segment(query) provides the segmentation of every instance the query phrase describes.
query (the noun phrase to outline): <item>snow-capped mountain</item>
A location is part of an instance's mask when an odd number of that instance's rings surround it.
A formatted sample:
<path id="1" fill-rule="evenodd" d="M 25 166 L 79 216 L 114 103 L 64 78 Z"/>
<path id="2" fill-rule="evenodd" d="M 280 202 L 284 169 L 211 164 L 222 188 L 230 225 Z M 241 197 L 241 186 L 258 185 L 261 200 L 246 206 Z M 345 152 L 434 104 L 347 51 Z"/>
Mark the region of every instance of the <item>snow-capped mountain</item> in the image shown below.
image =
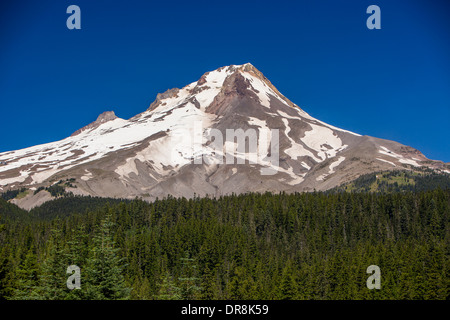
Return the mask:
<path id="1" fill-rule="evenodd" d="M 79 194 L 126 198 L 140 197 L 149 200 L 168 195 L 188 197 L 210 195 L 216 196 L 233 193 L 275 191 L 299 191 L 324 190 L 352 180 L 363 174 L 376 171 L 426 166 L 438 171 L 448 171 L 448 166 L 442 162 L 429 160 L 419 151 L 395 142 L 358 134 L 332 126 L 312 117 L 281 94 L 260 71 L 249 63 L 242 65 L 231 65 L 204 74 L 199 80 L 179 89 L 172 89 L 160 94 L 147 110 L 128 120 L 120 119 L 111 111 L 101 114 L 97 120 L 63 140 L 15 151 L 0 153 L 0 192 L 25 187 L 33 189 L 67 179 L 75 179 L 68 191 Z M 25 199 L 24 207 L 31 207 L 50 198 L 46 190 L 35 194 L 30 193 Z M 249 142 L 256 141 L 256 150 Z"/>

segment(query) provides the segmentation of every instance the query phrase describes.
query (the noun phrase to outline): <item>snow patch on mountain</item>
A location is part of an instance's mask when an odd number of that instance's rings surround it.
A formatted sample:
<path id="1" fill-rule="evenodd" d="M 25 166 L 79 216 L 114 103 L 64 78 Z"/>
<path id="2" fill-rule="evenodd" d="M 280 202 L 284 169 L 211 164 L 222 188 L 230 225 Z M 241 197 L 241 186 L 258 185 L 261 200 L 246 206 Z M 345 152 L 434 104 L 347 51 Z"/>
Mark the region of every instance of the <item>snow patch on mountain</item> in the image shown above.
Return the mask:
<path id="1" fill-rule="evenodd" d="M 312 169 L 311 168 L 309 165 L 304 162 L 300 162 L 302 163 L 300 164 L 308 170 Z"/>
<path id="2" fill-rule="evenodd" d="M 316 181 L 322 181 L 327 177 L 335 172 L 335 170 L 334 169 L 340 165 L 345 159 L 346 158 L 342 156 L 340 157 L 329 165 L 329 169 L 328 173 L 320 175 L 320 176 L 316 178 Z"/>
<path id="3" fill-rule="evenodd" d="M 267 108 L 270 108 L 270 96 L 272 96 L 276 98 L 281 102 L 286 105 L 289 106 L 285 100 L 283 99 L 263 81 L 260 79 L 252 75 L 248 72 L 242 72 L 242 75 L 248 80 L 249 80 L 251 85 L 258 97 L 260 101 L 261 105 L 262 105 Z"/>
<path id="4" fill-rule="evenodd" d="M 284 118 L 282 120 L 285 126 L 285 134 L 292 146 L 288 148 L 283 151 L 290 157 L 295 160 L 299 158 L 300 157 L 308 156 L 314 159 L 316 161 L 321 163 L 322 159 L 318 158 L 310 151 L 305 148 L 302 144 L 298 143 L 292 138 L 288 135 L 291 130 L 290 126 L 289 128 L 288 120 Z"/>
<path id="5" fill-rule="evenodd" d="M 420 167 L 420 165 L 415 161 L 411 159 L 408 159 L 398 154 L 393 152 L 387 148 L 383 146 L 380 146 L 379 153 L 395 158 L 401 163 L 405 164 L 409 164 L 418 167 Z"/>
<path id="6" fill-rule="evenodd" d="M 85 171 L 87 173 L 79 178 L 84 181 L 89 181 L 93 176 L 93 175 L 90 171 L 86 169 Z"/>
<path id="7" fill-rule="evenodd" d="M 378 160 L 389 164 L 395 167 L 396 166 L 393 162 L 380 158 L 375 158 Z"/>
<path id="8" fill-rule="evenodd" d="M 104 123 L 92 130 L 86 130 L 75 136 L 72 136 L 60 141 L 46 144 L 11 152 L 6 155 L 0 153 L 0 159 L 8 160 L 7 164 L 0 167 L 0 173 L 8 170 L 22 168 L 34 163 L 33 158 L 41 159 L 37 163 L 46 167 L 37 172 L 25 172 L 21 177 L 1 180 L 0 185 L 5 186 L 12 182 L 22 182 L 31 174 L 34 183 L 40 183 L 62 169 L 69 169 L 77 165 L 100 159 L 109 153 L 121 149 L 131 148 L 148 137 L 159 132 L 168 132 L 171 138 L 166 146 L 159 146 L 165 150 L 159 150 L 164 165 L 182 165 L 186 163 L 184 157 L 177 156 L 178 152 L 185 154 L 190 150 L 183 150 L 192 144 L 186 139 L 191 139 L 194 122 L 199 121 L 209 126 L 214 116 L 196 108 L 192 103 L 188 103 L 182 108 L 177 108 L 187 96 L 187 92 L 181 92 L 180 97 L 168 99 L 162 108 L 155 111 L 150 118 L 142 118 L 138 121 L 130 121 L 118 118 Z M 122 174 L 137 172 L 132 163 L 127 162 L 124 166 L 117 168 L 116 172 Z M 165 121 L 157 121 L 158 116 L 163 116 Z M 160 164 L 160 172 L 165 171 Z M 65 152 L 68 148 L 72 152 Z M 153 155 L 148 155 L 145 160 Z"/>
<path id="9" fill-rule="evenodd" d="M 342 148 L 343 146 L 342 140 L 334 134 L 334 133 L 331 129 L 313 124 L 310 123 L 312 130 L 305 132 L 305 136 L 300 140 L 307 146 L 312 149 L 316 151 L 319 158 L 323 161 L 328 157 L 332 157 L 336 155 L 336 150 Z M 326 145 L 332 147 L 327 149 Z"/>

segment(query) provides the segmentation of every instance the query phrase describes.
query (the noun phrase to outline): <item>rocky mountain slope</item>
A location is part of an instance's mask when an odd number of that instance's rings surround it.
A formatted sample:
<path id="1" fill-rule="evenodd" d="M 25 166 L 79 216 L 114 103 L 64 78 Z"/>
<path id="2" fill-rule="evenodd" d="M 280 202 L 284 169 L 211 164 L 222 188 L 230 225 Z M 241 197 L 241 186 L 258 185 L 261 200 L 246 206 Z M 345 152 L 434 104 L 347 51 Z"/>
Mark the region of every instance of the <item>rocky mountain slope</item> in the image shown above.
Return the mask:
<path id="1" fill-rule="evenodd" d="M 112 112 L 105 112 L 95 121 L 63 140 L 15 151 L 0 153 L 0 192 L 25 187 L 35 190 L 40 187 L 47 187 L 61 180 L 75 179 L 68 191 L 76 194 L 128 198 L 141 197 L 149 201 L 169 195 L 186 197 L 211 195 L 218 196 L 233 193 L 326 190 L 355 179 L 363 174 L 394 169 L 413 169 L 424 166 L 439 172 L 450 172 L 450 166 L 440 161 L 429 160 L 420 151 L 396 142 L 358 134 L 332 126 L 312 117 L 280 93 L 261 72 L 249 63 L 242 65 L 230 65 L 204 74 L 199 80 L 179 89 L 172 89 L 160 94 L 147 110 L 127 120 L 119 118 Z M 19 202 L 27 203 L 27 208 L 48 198 L 46 191 L 31 193 Z"/>

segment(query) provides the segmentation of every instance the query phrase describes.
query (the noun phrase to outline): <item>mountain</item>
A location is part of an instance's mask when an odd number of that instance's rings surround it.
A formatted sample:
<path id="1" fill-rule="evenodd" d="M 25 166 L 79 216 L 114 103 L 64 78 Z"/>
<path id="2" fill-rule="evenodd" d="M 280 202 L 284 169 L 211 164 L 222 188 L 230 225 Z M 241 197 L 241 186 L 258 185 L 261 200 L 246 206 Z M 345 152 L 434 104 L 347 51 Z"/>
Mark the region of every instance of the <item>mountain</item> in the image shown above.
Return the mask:
<path id="1" fill-rule="evenodd" d="M 358 134 L 332 126 L 312 117 L 280 93 L 270 81 L 252 65 L 248 63 L 243 65 L 230 65 L 204 74 L 199 80 L 179 89 L 175 88 L 158 95 L 147 110 L 127 120 L 119 118 L 111 111 L 103 113 L 96 121 L 75 132 L 69 137 L 63 140 L 15 151 L 0 153 L 0 192 L 26 187 L 32 190 L 18 202 L 23 207 L 30 208 L 52 198 L 51 194 L 43 189 L 55 184 L 74 194 L 126 198 L 140 197 L 149 201 L 169 195 L 189 197 L 210 195 L 217 196 L 233 193 L 326 190 L 351 181 L 365 174 L 388 170 L 426 167 L 438 172 L 450 172 L 450 164 L 427 159 L 420 151 L 396 142 Z"/>

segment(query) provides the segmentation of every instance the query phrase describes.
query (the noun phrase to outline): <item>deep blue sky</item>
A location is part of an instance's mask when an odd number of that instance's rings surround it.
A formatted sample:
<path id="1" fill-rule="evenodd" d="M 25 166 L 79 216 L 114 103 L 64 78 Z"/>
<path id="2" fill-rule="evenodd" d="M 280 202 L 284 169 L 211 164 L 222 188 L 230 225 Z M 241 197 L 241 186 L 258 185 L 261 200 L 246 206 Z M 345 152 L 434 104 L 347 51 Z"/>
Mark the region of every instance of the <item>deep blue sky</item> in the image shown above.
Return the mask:
<path id="1" fill-rule="evenodd" d="M 118 116 L 127 119 L 145 110 L 159 93 L 174 87 L 182 87 L 196 80 L 205 72 L 226 65 L 250 62 L 267 76 L 282 93 L 313 116 L 330 124 L 359 133 L 397 141 L 421 150 L 428 158 L 450 162 L 450 9 L 450 1 L 381 0 L 259 1 L 242 0 L 216 1 L 124 1 L 76 0 L 32 1 L 16 0 L 0 3 L 0 152 L 21 148 L 62 139 L 95 119 L 103 111 L 114 110 Z M 66 9 L 71 3 L 81 7 L 81 30 L 68 30 L 66 26 Z M 366 26 L 366 8 L 374 3 L 381 8 L 381 30 L 368 30 Z"/>

